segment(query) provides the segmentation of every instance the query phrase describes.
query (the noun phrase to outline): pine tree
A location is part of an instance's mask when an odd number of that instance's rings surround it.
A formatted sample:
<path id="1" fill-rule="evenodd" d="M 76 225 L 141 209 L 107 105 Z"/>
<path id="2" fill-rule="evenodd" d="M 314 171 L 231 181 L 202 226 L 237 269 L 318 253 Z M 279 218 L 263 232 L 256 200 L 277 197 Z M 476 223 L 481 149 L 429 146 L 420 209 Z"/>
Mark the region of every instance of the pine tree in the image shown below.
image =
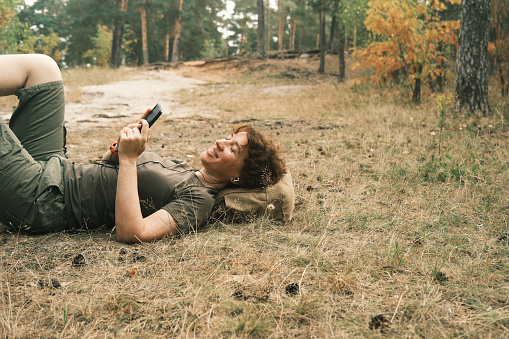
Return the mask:
<path id="1" fill-rule="evenodd" d="M 488 48 L 489 28 L 491 9 L 491 4 L 490 0 L 462 0 L 461 22 L 456 67 L 457 71 L 456 86 L 456 110 L 462 111 L 481 116 L 491 115 L 488 96 Z"/>
<path id="2" fill-rule="evenodd" d="M 264 0 L 257 0 L 258 25 L 257 30 L 257 51 L 258 55 L 262 58 L 265 57 L 265 31 L 264 8 Z"/>

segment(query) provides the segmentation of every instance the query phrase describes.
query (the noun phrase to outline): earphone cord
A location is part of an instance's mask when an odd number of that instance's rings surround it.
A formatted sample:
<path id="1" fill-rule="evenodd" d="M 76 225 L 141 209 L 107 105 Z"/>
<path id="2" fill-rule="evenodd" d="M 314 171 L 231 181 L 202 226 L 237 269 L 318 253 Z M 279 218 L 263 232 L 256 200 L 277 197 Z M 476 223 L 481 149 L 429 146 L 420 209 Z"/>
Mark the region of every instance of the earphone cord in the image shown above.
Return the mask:
<path id="1" fill-rule="evenodd" d="M 228 181 L 224 182 L 215 181 L 211 181 L 207 180 L 205 176 L 202 172 L 203 171 L 199 170 L 198 171 L 202 176 L 203 180 L 209 184 L 213 185 L 222 184 L 228 183 Z"/>
<path id="2" fill-rule="evenodd" d="M 171 171 L 177 172 L 179 173 L 194 172 L 198 171 L 195 169 L 187 169 L 180 163 L 176 165 L 179 165 L 182 169 L 183 170 L 178 170 L 174 168 L 171 168 L 167 166 L 165 166 L 161 163 L 162 162 L 149 160 L 138 164 L 135 166 L 140 166 L 144 165 L 148 163 L 153 163 L 158 164 L 162 167 Z M 112 162 L 112 158 L 110 158 L 110 162 L 103 160 L 98 160 L 94 161 L 94 164 L 102 166 L 107 168 L 114 169 L 117 173 L 118 175 L 118 171 L 119 165 Z"/>

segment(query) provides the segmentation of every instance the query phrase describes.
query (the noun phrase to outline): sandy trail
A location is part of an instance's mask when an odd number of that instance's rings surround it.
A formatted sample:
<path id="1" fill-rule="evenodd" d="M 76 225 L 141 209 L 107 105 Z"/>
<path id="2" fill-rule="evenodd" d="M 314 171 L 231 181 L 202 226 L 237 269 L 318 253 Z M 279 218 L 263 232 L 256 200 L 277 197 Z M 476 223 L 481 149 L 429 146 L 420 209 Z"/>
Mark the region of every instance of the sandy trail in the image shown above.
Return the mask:
<path id="1" fill-rule="evenodd" d="M 171 70 L 138 71 L 127 80 L 107 84 L 82 87 L 82 97 L 79 103 L 66 103 L 66 128 L 71 129 L 79 129 L 93 125 L 99 127 L 110 127 L 113 119 L 122 120 L 122 123 L 135 121 L 149 108 L 153 108 L 157 102 L 161 105 L 164 113 L 163 119 L 185 117 L 196 114 L 203 116 L 217 116 L 217 112 L 205 107 L 196 112 L 196 107 L 179 104 L 178 91 L 208 84 L 204 81 L 196 79 L 183 77 L 176 72 Z M 0 107 L 0 118 L 9 119 L 15 107 Z"/>
<path id="2" fill-rule="evenodd" d="M 178 92 L 184 89 L 188 89 L 208 83 L 201 80 L 183 77 L 170 70 L 154 70 L 152 71 L 141 71 L 127 80 L 101 85 L 87 86 L 82 88 L 82 98 L 80 103 L 70 103 L 66 105 L 66 125 L 71 128 L 80 128 L 84 125 L 93 124 L 104 126 L 111 124 L 111 119 L 117 119 L 136 120 L 147 108 L 151 108 L 158 102 L 162 107 L 165 118 L 185 117 L 196 113 L 193 108 L 178 104 Z M 200 115 L 212 115 L 213 113 L 200 111 Z"/>

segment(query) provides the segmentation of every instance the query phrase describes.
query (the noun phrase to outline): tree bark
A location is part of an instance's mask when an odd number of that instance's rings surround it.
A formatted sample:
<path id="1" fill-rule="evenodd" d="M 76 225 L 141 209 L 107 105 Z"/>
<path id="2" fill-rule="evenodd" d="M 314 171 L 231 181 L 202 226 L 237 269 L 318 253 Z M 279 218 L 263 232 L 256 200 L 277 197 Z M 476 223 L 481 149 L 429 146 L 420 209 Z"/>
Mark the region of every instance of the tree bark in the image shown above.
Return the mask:
<path id="1" fill-rule="evenodd" d="M 289 49 L 290 50 L 295 50 L 296 48 L 295 40 L 296 40 L 297 21 L 295 14 L 294 14 L 292 18 L 291 28 L 290 32 Z"/>
<path id="2" fill-rule="evenodd" d="M 329 39 L 328 48 L 327 48 L 331 53 L 335 53 L 336 52 L 334 43 L 336 38 L 336 36 L 338 29 L 337 30 L 338 25 L 338 21 L 337 16 L 333 14 L 332 17 L 331 26 L 330 24 Z"/>
<path id="3" fill-rule="evenodd" d="M 147 32 L 146 12 L 145 8 L 140 8 L 139 10 L 141 18 L 142 38 L 142 45 L 143 59 L 142 64 L 144 65 L 148 65 L 149 61 L 148 49 Z"/>
<path id="4" fill-rule="evenodd" d="M 269 5 L 267 7 L 267 32 L 266 47 L 266 51 L 269 52 L 270 50 L 270 36 L 271 38 L 270 29 L 270 2 Z"/>
<path id="5" fill-rule="evenodd" d="M 118 68 L 121 63 L 121 48 L 123 35 L 124 25 L 124 16 L 127 10 L 128 0 L 117 0 L 116 5 L 117 9 L 119 9 L 121 14 L 115 18 L 114 23 L 113 36 L 112 41 L 111 64 L 111 68 Z"/>
<path id="6" fill-rule="evenodd" d="M 183 5 L 183 0 L 179 0 L 178 5 L 178 11 L 176 19 L 172 33 L 172 54 L 171 61 L 173 62 L 177 62 L 178 60 L 178 44 L 180 35 L 181 25 L 181 16 Z"/>
<path id="7" fill-rule="evenodd" d="M 323 74 L 325 69 L 325 55 L 326 49 L 325 28 L 325 10 L 321 10 L 320 15 L 320 22 L 319 39 L 320 59 L 320 63 L 318 71 L 319 73 Z"/>
<path id="8" fill-rule="evenodd" d="M 349 50 L 348 33 L 348 29 L 345 25 L 344 33 L 344 37 L 345 47 L 344 46 L 345 51 L 348 51 Z"/>
<path id="9" fill-rule="evenodd" d="M 356 50 L 357 44 L 357 25 L 355 24 L 353 28 L 353 39 L 352 46 L 353 44 L 353 49 Z"/>
<path id="10" fill-rule="evenodd" d="M 259 57 L 264 58 L 265 56 L 265 31 L 264 4 L 264 0 L 257 0 L 258 25 L 257 30 L 257 53 Z"/>
<path id="11" fill-rule="evenodd" d="M 503 64 L 499 57 L 497 56 L 498 71 L 501 88 L 501 93 L 502 97 L 508 97 L 509 91 L 509 84 L 506 84 L 504 73 Z"/>
<path id="12" fill-rule="evenodd" d="M 345 56 L 345 26 L 343 22 L 338 22 L 338 45 L 337 50 L 339 58 L 339 68 L 338 79 L 339 83 L 344 81 L 346 77 L 345 72 L 346 67 Z M 342 21 L 340 20 L 338 19 L 338 21 Z"/>
<path id="13" fill-rule="evenodd" d="M 278 19 L 279 17 L 278 24 L 278 51 L 282 51 L 283 47 L 283 37 L 284 33 L 283 24 L 284 20 L 282 4 L 282 0 L 278 0 Z"/>
<path id="14" fill-rule="evenodd" d="M 457 72 L 455 93 L 456 91 L 456 110 L 465 112 L 481 116 L 491 115 L 488 96 L 488 48 L 489 26 L 491 11 L 491 4 L 490 0 L 462 0 L 462 6 L 461 19 L 456 68 Z"/>
<path id="15" fill-rule="evenodd" d="M 241 24 L 241 34 L 240 49 L 240 53 L 244 53 L 246 52 L 247 36 L 247 19 L 248 18 L 244 17 Z"/>
<path id="16" fill-rule="evenodd" d="M 420 102 L 421 96 L 421 86 L 422 80 L 420 74 L 422 74 L 423 65 L 419 65 L 417 71 L 418 75 L 415 79 L 412 97 L 412 101 L 417 103 Z"/>
<path id="17" fill-rule="evenodd" d="M 168 32 L 165 37 L 165 51 L 164 58 L 165 62 L 167 62 L 169 61 L 170 49 L 170 35 Z"/>

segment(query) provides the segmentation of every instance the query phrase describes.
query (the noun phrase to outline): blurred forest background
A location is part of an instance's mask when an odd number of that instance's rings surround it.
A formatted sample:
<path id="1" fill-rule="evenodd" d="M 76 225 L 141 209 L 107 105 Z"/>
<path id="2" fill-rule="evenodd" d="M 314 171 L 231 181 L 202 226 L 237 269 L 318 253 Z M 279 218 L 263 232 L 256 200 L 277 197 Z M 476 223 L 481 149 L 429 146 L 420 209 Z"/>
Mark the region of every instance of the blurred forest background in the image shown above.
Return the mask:
<path id="1" fill-rule="evenodd" d="M 1 53 L 40 52 L 51 55 L 55 60 L 68 66 L 87 64 L 107 65 L 110 61 L 112 40 L 116 27 L 123 25 L 121 49 L 122 63 L 129 65 L 143 64 L 143 47 L 142 28 L 145 23 L 148 49 L 148 62 L 172 60 L 173 40 L 176 35 L 176 24 L 181 26 L 178 47 L 178 60 L 191 60 L 256 51 L 257 35 L 257 0 L 99 0 L 37 0 L 30 6 L 22 0 L 0 0 Z M 274 0 L 265 4 L 266 50 L 297 49 L 316 49 L 319 30 L 320 6 L 327 6 L 327 26 L 331 25 L 332 19 L 340 16 L 345 25 L 348 47 L 366 46 L 372 38 L 362 22 L 366 19 L 367 0 L 343 0 L 341 9 L 337 8 L 340 2 L 316 0 Z M 456 7 L 451 13 L 457 20 L 459 14 Z"/>
<path id="2" fill-rule="evenodd" d="M 406 87 L 414 100 L 420 100 L 420 89 L 425 86 L 432 91 L 444 91 L 446 79 L 454 77 L 461 13 L 461 0 L 252 0 L 30 0 L 0 0 L 0 53 L 43 53 L 51 56 L 63 67 L 90 65 L 117 67 L 123 65 L 134 66 L 160 62 L 187 61 L 251 53 L 260 57 L 289 57 L 282 52 L 297 51 L 320 54 L 330 53 L 340 55 L 338 68 L 326 72 L 337 74 L 341 82 L 344 78 L 345 56 L 353 55 L 351 67 L 360 71 L 356 83 L 365 82 Z M 509 85 L 509 0 L 491 0 L 491 15 L 489 27 L 488 72 L 503 97 L 507 97 Z M 324 73 L 324 62 L 317 71 Z"/>

